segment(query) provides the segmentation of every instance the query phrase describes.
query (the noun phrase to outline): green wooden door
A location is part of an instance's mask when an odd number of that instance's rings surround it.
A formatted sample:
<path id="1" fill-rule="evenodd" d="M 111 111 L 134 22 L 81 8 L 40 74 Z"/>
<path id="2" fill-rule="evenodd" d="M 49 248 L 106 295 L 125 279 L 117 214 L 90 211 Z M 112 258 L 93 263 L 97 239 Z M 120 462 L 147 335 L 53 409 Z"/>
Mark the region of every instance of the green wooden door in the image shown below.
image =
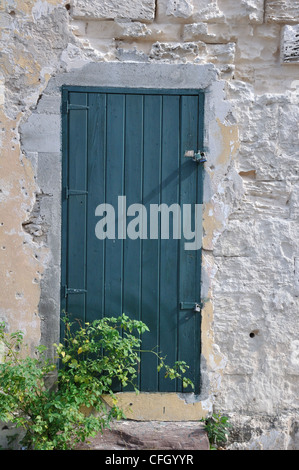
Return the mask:
<path id="1" fill-rule="evenodd" d="M 197 91 L 93 89 L 66 87 L 63 91 L 63 154 L 62 249 L 62 308 L 75 317 L 90 322 L 103 316 L 117 316 L 123 313 L 145 322 L 150 329 L 143 337 L 143 349 L 158 348 L 168 364 L 184 359 L 190 366 L 188 374 L 195 384 L 197 394 L 200 386 L 200 339 L 201 313 L 194 311 L 193 305 L 200 302 L 201 249 L 186 249 L 186 238 L 183 233 L 188 220 L 188 205 L 194 230 L 195 205 L 202 202 L 202 165 L 185 156 L 186 151 L 197 151 L 203 146 L 203 114 L 204 94 Z M 157 371 L 156 357 L 150 354 L 142 355 L 138 385 L 141 391 L 186 392 L 178 382 L 166 380 Z M 160 211 L 158 226 L 151 222 L 151 211 L 161 204 L 168 208 L 180 208 L 180 212 L 169 211 L 169 224 L 162 227 L 162 216 Z M 102 203 L 115 210 L 115 223 L 105 224 L 106 235 L 102 236 L 104 216 Z M 187 214 L 183 220 L 183 208 Z M 135 211 L 142 206 L 143 212 Z M 142 220 L 144 225 L 136 224 Z"/>

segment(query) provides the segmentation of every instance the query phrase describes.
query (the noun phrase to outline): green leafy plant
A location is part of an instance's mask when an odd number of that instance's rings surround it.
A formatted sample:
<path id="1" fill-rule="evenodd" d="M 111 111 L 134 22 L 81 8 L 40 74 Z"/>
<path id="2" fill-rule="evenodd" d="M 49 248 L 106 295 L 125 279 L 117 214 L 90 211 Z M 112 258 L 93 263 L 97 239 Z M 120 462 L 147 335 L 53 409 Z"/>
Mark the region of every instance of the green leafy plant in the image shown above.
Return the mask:
<path id="1" fill-rule="evenodd" d="M 210 417 L 200 420 L 205 423 L 205 429 L 207 432 L 210 444 L 210 450 L 217 450 L 218 446 L 222 446 L 227 442 L 229 435 L 229 428 L 231 428 L 231 424 L 229 422 L 229 417 L 225 416 L 220 413 L 213 413 Z"/>
<path id="2" fill-rule="evenodd" d="M 25 431 L 21 443 L 25 448 L 37 450 L 70 449 L 108 427 L 113 419 L 121 419 L 126 417 L 117 405 L 117 398 L 113 392 L 113 384 L 120 383 L 124 387 L 130 383 L 138 393 L 135 383 L 141 351 L 141 335 L 149 330 L 142 321 L 133 320 L 124 314 L 117 318 L 105 318 L 79 326 L 71 322 L 66 316 L 64 321 L 65 341 L 55 345 L 60 368 L 46 359 L 44 347 L 37 348 L 38 358 L 22 357 L 23 335 L 20 331 L 12 334 L 5 333 L 5 325 L 0 323 L 0 343 L 5 347 L 0 370 L 0 421 L 14 423 Z M 183 376 L 188 366 L 182 361 L 177 362 L 172 366 L 167 365 L 164 358 L 160 357 L 155 351 L 147 351 L 157 355 L 159 362 L 158 370 L 165 369 L 165 377 L 172 379 L 181 379 L 184 387 L 193 386 L 191 380 Z M 47 387 L 47 377 L 55 372 L 57 378 L 55 389 Z M 112 406 L 108 407 L 104 398 L 106 394 L 112 397 Z"/>

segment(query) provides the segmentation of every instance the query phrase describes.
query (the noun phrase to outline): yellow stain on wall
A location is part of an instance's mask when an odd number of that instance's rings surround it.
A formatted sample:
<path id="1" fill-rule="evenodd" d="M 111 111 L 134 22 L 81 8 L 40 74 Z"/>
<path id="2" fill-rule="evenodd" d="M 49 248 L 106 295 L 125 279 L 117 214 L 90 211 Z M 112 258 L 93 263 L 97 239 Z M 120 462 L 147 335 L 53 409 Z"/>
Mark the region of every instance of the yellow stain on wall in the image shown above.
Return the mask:
<path id="1" fill-rule="evenodd" d="M 18 127 L 23 116 L 22 111 L 14 118 L 8 117 L 5 111 L 5 81 L 12 77 L 22 77 L 22 86 L 29 87 L 35 86 L 40 92 L 50 78 L 49 74 L 44 75 L 44 80 L 40 83 L 41 65 L 35 57 L 34 43 L 30 51 L 17 42 L 12 42 L 7 45 L 7 52 L 1 57 L 1 68 L 3 76 L 0 83 L 0 145 L 1 151 L 0 170 L 0 283 L 2 292 L 6 294 L 1 297 L 1 304 L 2 318 L 9 326 L 10 331 L 22 330 L 25 335 L 25 341 L 29 347 L 29 354 L 33 353 L 35 346 L 39 345 L 41 334 L 40 320 L 38 309 L 40 298 L 40 282 L 44 267 L 44 257 L 48 255 L 46 248 L 38 244 L 23 229 L 22 224 L 29 218 L 35 202 L 37 189 L 35 182 L 35 174 L 34 169 L 26 156 L 22 154 L 19 141 Z M 32 8 L 38 4 L 37 0 L 16 0 L 12 3 L 1 0 L 0 10 L 7 9 L 11 12 L 15 11 L 20 21 L 32 21 Z M 33 37 L 24 35 L 24 31 L 15 30 L 11 33 L 21 38 L 24 43 L 32 43 Z M 64 5 L 64 0 L 48 0 L 48 4 L 53 6 Z"/>
<path id="2" fill-rule="evenodd" d="M 142 421 L 152 420 L 155 421 L 192 421 L 199 420 L 207 415 L 208 411 L 208 407 L 201 402 L 188 403 L 176 393 L 141 393 L 137 395 L 133 392 L 129 392 L 125 393 L 117 393 L 117 404 L 123 411 L 127 419 Z M 107 396 L 105 400 L 108 405 L 112 406 L 113 402 L 112 398 Z"/>
<path id="3" fill-rule="evenodd" d="M 20 67 L 25 74 L 24 79 L 24 85 L 30 86 L 31 85 L 37 85 L 39 82 L 40 73 L 41 69 L 40 65 L 36 62 L 31 54 L 27 54 L 23 52 L 17 51 L 15 55 L 15 66 Z"/>
<path id="4" fill-rule="evenodd" d="M 224 165 L 228 163 L 233 160 L 239 148 L 239 132 L 237 124 L 233 126 L 229 125 L 222 123 L 217 117 L 217 121 L 219 128 L 220 133 L 218 137 L 221 137 L 222 143 L 222 147 L 221 145 L 222 150 L 217 159 L 217 165 Z"/>
<path id="5" fill-rule="evenodd" d="M 221 143 L 220 147 L 220 151 L 216 158 L 215 167 L 213 170 L 207 169 L 206 173 L 212 184 L 216 176 L 217 173 L 221 174 L 221 178 L 223 178 L 222 171 L 223 173 L 223 167 L 227 167 L 235 157 L 239 148 L 239 133 L 238 126 L 233 126 L 222 123 L 217 117 L 216 121 L 218 125 L 218 130 L 214 137 Z M 226 223 L 226 216 L 223 212 L 223 207 L 218 204 L 213 200 L 204 204 L 203 219 L 203 249 L 209 250 L 213 250 L 214 240 L 214 234 L 221 233 Z"/>
<path id="6" fill-rule="evenodd" d="M 8 323 L 10 331 L 22 330 L 25 334 L 25 341 L 29 347 L 29 353 L 33 352 L 34 347 L 38 345 L 40 340 L 40 320 L 38 314 L 38 306 L 40 298 L 40 290 L 39 281 L 43 270 L 42 263 L 44 249 L 29 240 L 22 227 L 22 223 L 27 219 L 35 201 L 36 186 L 34 180 L 34 172 L 29 160 L 21 156 L 19 143 L 16 137 L 20 114 L 14 121 L 8 117 L 0 110 L 0 122 L 2 137 L 1 141 L 2 149 L 0 164 L 0 195 L 1 199 L 0 222 L 0 279 L 1 291 L 6 294 L 1 296 L 2 319 Z"/>
<path id="7" fill-rule="evenodd" d="M 31 15 L 33 7 L 34 7 L 37 2 L 37 0 L 15 0 L 15 8 L 20 12 L 21 12 L 26 15 Z M 59 5 L 63 5 L 66 3 L 62 0 L 47 0 L 44 2 L 54 6 Z"/>

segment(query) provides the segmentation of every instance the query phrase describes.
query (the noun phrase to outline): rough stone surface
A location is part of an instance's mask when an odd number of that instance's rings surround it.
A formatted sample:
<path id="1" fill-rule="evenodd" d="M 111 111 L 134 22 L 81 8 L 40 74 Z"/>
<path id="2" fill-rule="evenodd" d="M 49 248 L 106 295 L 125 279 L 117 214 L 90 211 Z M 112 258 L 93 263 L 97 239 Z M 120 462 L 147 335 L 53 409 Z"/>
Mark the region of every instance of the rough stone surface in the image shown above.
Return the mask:
<path id="1" fill-rule="evenodd" d="M 201 41 L 210 44 L 214 43 L 216 44 L 227 43 L 237 39 L 236 38 L 228 25 L 218 25 L 201 22 L 202 23 L 193 23 L 184 25 L 183 30 L 183 37 L 184 41 Z"/>
<path id="2" fill-rule="evenodd" d="M 123 18 L 134 20 L 152 21 L 154 19 L 155 9 L 155 0 L 129 0 L 125 2 L 120 2 L 117 0 L 91 0 L 87 2 L 83 0 L 74 0 L 73 5 L 72 13 L 74 17 L 106 19 Z"/>
<path id="3" fill-rule="evenodd" d="M 222 12 L 225 18 L 226 22 L 238 22 L 250 24 L 262 24 L 264 19 L 264 0 L 243 0 L 239 3 L 237 8 L 235 0 L 217 0 L 218 7 Z"/>
<path id="4" fill-rule="evenodd" d="M 159 0 L 157 3 L 157 17 L 158 21 L 167 23 L 171 18 L 171 21 L 182 23 L 190 23 L 192 19 L 195 22 L 201 22 L 205 21 L 218 23 L 224 21 L 223 13 L 219 10 L 216 0 Z"/>
<path id="5" fill-rule="evenodd" d="M 283 28 L 281 51 L 281 58 L 284 63 L 299 63 L 299 25 L 292 26 L 288 25 Z"/>
<path id="6" fill-rule="evenodd" d="M 134 21 L 136 22 L 125 22 L 124 20 L 120 21 L 116 21 L 119 27 L 120 31 L 117 35 L 118 39 L 133 38 L 145 38 L 152 35 L 152 31 L 151 30 L 146 24 L 140 22 Z"/>
<path id="7" fill-rule="evenodd" d="M 207 435 L 200 423 L 188 422 L 171 422 L 173 423 L 153 422 L 121 421 L 115 423 L 111 426 L 111 430 L 104 430 L 103 434 L 99 434 L 96 438 L 91 439 L 90 443 L 79 445 L 77 449 L 100 450 L 174 450 L 209 450 L 209 443 Z"/>
<path id="8" fill-rule="evenodd" d="M 193 6 L 193 2 L 189 0 L 169 0 L 167 7 L 166 12 L 167 15 L 172 16 L 186 18 L 190 17 L 192 15 L 194 7 Z"/>
<path id="9" fill-rule="evenodd" d="M 299 23 L 299 0 L 267 0 L 266 5 L 265 18 L 267 22 L 290 23 Z"/>
<path id="10" fill-rule="evenodd" d="M 298 425 L 298 417 L 292 418 L 282 414 L 281 416 L 270 419 L 264 414 L 254 418 L 251 417 L 235 416 L 234 429 L 230 437 L 230 441 L 235 441 L 227 446 L 227 450 L 270 450 L 277 449 L 296 450 L 297 448 L 299 426 Z"/>
<path id="11" fill-rule="evenodd" d="M 157 60 L 171 61 L 175 61 L 177 60 L 181 61 L 185 61 L 189 58 L 195 59 L 199 54 L 200 50 L 200 46 L 205 47 L 204 43 L 200 45 L 197 43 L 162 43 L 158 42 L 152 45 L 150 54 L 150 58 Z"/>

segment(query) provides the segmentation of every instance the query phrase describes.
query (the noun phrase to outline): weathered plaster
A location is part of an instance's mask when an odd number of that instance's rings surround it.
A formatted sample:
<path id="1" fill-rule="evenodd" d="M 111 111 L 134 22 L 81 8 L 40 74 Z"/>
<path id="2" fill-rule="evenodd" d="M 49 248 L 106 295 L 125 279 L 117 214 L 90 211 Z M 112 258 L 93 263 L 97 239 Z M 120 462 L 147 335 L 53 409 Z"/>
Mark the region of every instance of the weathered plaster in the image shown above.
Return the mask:
<path id="1" fill-rule="evenodd" d="M 2 292 L 6 294 L 1 297 L 1 319 L 7 323 L 11 332 L 21 328 L 25 333 L 25 338 L 28 345 L 30 354 L 34 352 L 34 347 L 40 343 L 40 320 L 38 312 L 38 306 L 40 295 L 39 285 L 43 270 L 40 260 L 45 258 L 45 250 L 38 245 L 32 246 L 31 239 L 22 228 L 22 224 L 27 218 L 33 207 L 37 188 L 34 179 L 34 170 L 28 160 L 20 152 L 20 147 L 17 132 L 19 117 L 14 121 L 8 118 L 1 112 L 1 125 L 3 136 L 2 140 L 0 192 L 1 200 L 0 233 L 1 261 L 3 268 L 0 272 L 0 280 Z"/>
<path id="2" fill-rule="evenodd" d="M 19 130 L 22 122 L 30 112 L 30 109 L 35 103 L 50 77 L 51 61 L 56 55 L 51 41 L 45 49 L 40 46 L 45 43 L 44 38 L 39 38 L 40 26 L 35 21 L 45 15 L 51 22 L 51 13 L 63 2 L 55 1 L 45 2 L 25 1 L 12 2 L 6 1 L 1 4 L 6 16 L 1 35 L 2 58 L 1 59 L 3 82 L 1 105 L 1 229 L 1 261 L 3 268 L 1 272 L 1 283 L 3 295 L 1 301 L 1 316 L 10 331 L 21 329 L 25 334 L 25 342 L 28 346 L 30 354 L 34 353 L 35 347 L 41 343 L 43 325 L 40 309 L 40 288 L 51 252 L 46 233 L 50 220 L 44 220 L 42 212 L 47 194 L 44 194 L 37 183 L 37 169 L 38 165 L 36 147 L 30 154 L 23 151 Z M 64 32 L 62 28 L 52 32 L 52 41 L 58 39 L 59 32 Z M 65 16 L 65 8 L 58 10 L 57 17 Z"/>

